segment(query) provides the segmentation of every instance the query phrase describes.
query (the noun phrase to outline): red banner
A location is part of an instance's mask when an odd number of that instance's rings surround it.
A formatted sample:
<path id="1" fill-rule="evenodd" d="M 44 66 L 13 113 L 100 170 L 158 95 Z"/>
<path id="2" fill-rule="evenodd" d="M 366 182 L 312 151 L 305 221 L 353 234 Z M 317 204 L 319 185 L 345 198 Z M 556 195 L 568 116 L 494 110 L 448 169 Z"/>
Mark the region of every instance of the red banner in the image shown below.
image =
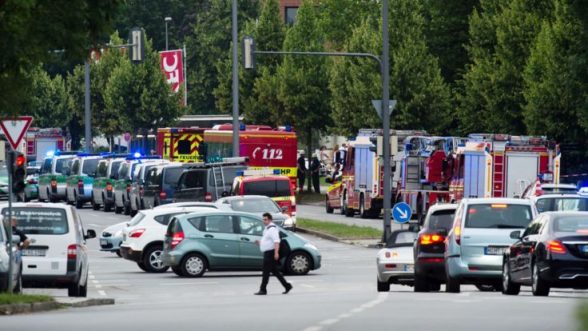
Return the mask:
<path id="1" fill-rule="evenodd" d="M 171 85 L 171 87 L 174 92 L 178 92 L 180 87 L 184 82 L 184 76 L 182 50 L 172 50 L 168 51 L 164 51 L 160 52 L 160 59 L 161 61 L 160 66 L 166 77 L 167 83 Z"/>

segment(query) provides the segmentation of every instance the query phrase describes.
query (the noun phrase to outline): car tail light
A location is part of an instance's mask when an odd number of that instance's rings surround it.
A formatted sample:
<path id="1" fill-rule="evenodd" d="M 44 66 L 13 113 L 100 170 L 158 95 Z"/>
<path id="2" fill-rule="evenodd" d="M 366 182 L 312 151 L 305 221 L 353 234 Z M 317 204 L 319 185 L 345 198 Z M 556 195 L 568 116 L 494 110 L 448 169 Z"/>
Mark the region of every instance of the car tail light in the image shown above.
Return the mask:
<path id="1" fill-rule="evenodd" d="M 37 184 L 37 181 L 33 179 L 29 179 L 27 182 L 29 183 L 27 184 Z"/>
<path id="2" fill-rule="evenodd" d="M 56 187 L 57 185 L 57 181 L 54 179 L 50 181 L 52 182 L 50 183 L 51 187 Z"/>
<path id="3" fill-rule="evenodd" d="M 67 251 L 67 259 L 72 260 L 76 259 L 77 257 L 77 244 L 72 244 L 68 246 Z"/>
<path id="4" fill-rule="evenodd" d="M 549 242 L 546 249 L 552 253 L 559 254 L 565 254 L 566 252 L 565 246 L 559 241 L 557 240 L 553 240 Z"/>
<path id="5" fill-rule="evenodd" d="M 137 238 L 141 237 L 141 236 L 145 231 L 144 227 L 139 229 L 137 229 L 130 232 L 129 235 L 130 238 Z"/>
<path id="6" fill-rule="evenodd" d="M 419 237 L 419 243 L 422 245 L 428 245 L 440 243 L 444 241 L 444 236 L 437 234 L 421 234 Z"/>
<path id="7" fill-rule="evenodd" d="M 178 233 L 174 233 L 171 243 L 171 249 L 173 249 L 183 241 L 185 237 L 183 232 L 176 232 Z"/>
<path id="8" fill-rule="evenodd" d="M 112 184 L 109 182 L 107 182 L 106 186 L 106 190 L 108 191 L 112 191 Z"/>
<path id="9" fill-rule="evenodd" d="M 165 191 L 161 191 L 159 195 L 160 199 L 162 199 L 162 200 L 167 198 L 167 193 Z"/>
<path id="10" fill-rule="evenodd" d="M 212 202 L 212 194 L 208 192 L 205 195 L 205 201 L 208 202 Z"/>
<path id="11" fill-rule="evenodd" d="M 461 219 L 458 218 L 455 223 L 453 230 L 456 243 L 459 245 L 461 244 Z"/>
<path id="12" fill-rule="evenodd" d="M 444 262 L 444 258 L 440 258 L 436 257 L 437 258 L 419 258 L 418 260 L 419 262 L 432 263 L 440 263 Z"/>
<path id="13" fill-rule="evenodd" d="M 131 188 L 131 185 L 129 184 L 127 184 L 126 188 L 126 192 L 129 193 Z"/>
<path id="14" fill-rule="evenodd" d="M 396 267 L 396 264 L 385 264 L 385 268 L 391 269 Z"/>

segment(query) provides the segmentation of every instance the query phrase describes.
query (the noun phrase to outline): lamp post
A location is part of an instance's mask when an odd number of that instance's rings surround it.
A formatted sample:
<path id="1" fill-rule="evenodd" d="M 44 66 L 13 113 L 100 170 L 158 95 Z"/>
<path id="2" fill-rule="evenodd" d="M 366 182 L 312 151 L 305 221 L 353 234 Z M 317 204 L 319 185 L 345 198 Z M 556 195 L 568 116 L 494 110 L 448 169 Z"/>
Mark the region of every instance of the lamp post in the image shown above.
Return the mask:
<path id="1" fill-rule="evenodd" d="M 239 131 L 240 127 L 239 122 L 239 102 L 238 63 L 238 42 L 237 7 L 237 0 L 233 0 L 232 3 L 232 70 L 232 99 L 233 105 L 232 109 L 233 121 L 233 135 L 232 139 L 233 149 L 233 157 L 239 157 Z"/>
<path id="2" fill-rule="evenodd" d="M 168 50 L 168 22 L 171 22 L 172 20 L 172 18 L 170 17 L 165 17 L 165 49 Z"/>

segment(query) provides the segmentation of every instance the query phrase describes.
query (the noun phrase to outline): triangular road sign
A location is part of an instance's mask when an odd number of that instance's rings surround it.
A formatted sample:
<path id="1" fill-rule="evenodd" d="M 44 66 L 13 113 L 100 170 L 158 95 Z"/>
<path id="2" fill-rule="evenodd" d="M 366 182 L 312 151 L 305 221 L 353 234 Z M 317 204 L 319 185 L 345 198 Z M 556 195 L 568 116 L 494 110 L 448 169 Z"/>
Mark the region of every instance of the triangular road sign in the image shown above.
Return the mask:
<path id="1" fill-rule="evenodd" d="M 19 145 L 21 141 L 31 124 L 33 118 L 30 116 L 23 116 L 10 119 L 4 119 L 0 121 L 0 127 L 4 133 L 4 134 L 14 150 L 17 150 Z"/>

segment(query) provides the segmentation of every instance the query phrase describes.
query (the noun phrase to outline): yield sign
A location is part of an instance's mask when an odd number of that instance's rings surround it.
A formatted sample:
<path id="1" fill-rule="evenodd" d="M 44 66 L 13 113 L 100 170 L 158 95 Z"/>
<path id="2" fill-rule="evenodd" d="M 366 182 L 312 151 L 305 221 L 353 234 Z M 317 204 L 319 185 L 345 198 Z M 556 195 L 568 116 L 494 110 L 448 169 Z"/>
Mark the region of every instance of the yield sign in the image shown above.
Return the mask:
<path id="1" fill-rule="evenodd" d="M 20 143 L 24 135 L 27 131 L 31 124 L 33 118 L 30 116 L 22 116 L 16 118 L 8 119 L 4 119 L 0 121 L 0 126 L 6 137 L 9 142 L 14 150 L 17 150 Z"/>

